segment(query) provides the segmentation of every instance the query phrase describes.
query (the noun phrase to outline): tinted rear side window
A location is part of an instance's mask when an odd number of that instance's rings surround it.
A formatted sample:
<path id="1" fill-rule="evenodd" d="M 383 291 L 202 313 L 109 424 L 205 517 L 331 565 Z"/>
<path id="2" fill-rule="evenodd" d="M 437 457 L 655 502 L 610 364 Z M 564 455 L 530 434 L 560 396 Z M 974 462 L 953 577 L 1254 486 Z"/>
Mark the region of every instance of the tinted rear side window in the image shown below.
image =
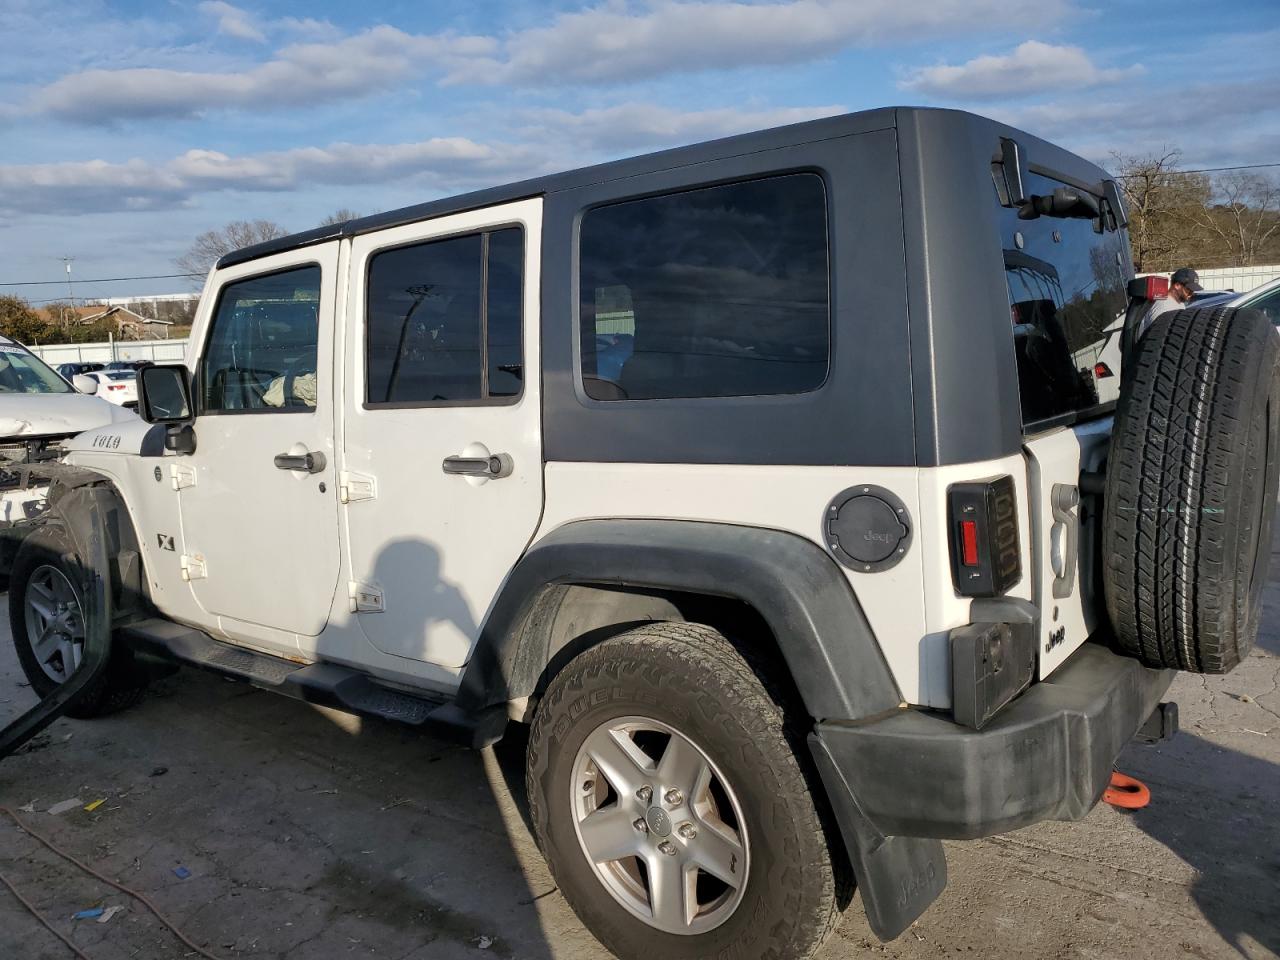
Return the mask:
<path id="1" fill-rule="evenodd" d="M 580 326 L 583 387 L 588 396 L 602 401 L 793 394 L 815 390 L 826 379 L 830 352 L 828 241 L 825 188 L 816 174 L 793 174 L 624 202 L 590 210 L 584 215 L 580 235 Z"/>
<path id="2" fill-rule="evenodd" d="M 366 326 L 366 404 L 371 405 L 402 405 L 497 401 L 520 396 L 523 382 L 522 345 L 523 231 L 516 227 L 425 242 L 380 252 L 371 258 L 368 272 Z"/>
<path id="3" fill-rule="evenodd" d="M 1126 305 L 1125 286 L 1130 271 L 1124 231 L 1095 232 L 1094 221 L 1043 216 L 1034 220 L 1020 220 L 1012 207 L 1001 210 L 1003 256 L 1010 303 L 1024 428 L 1043 426 L 1054 421 L 1091 412 L 1111 400 L 1121 371 L 1109 352 L 1108 376 L 1099 380 L 1097 366 L 1109 341 L 1117 335 Z M 1065 184 L 1039 175 L 1031 175 L 1028 190 L 1035 195 L 1048 195 Z"/>

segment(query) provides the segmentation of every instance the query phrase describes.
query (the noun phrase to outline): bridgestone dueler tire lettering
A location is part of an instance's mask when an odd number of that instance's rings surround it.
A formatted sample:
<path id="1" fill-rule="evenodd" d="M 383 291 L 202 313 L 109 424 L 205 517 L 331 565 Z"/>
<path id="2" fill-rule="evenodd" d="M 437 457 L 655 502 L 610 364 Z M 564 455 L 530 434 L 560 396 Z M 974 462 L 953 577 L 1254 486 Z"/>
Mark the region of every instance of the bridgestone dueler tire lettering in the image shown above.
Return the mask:
<path id="1" fill-rule="evenodd" d="M 846 864 L 832 858 L 823 819 L 811 785 L 803 731 L 738 651 L 718 631 L 696 624 L 665 622 L 643 626 L 603 642 L 576 657 L 553 679 L 538 707 L 530 737 L 527 764 L 527 787 L 534 832 L 562 894 L 593 934 L 621 960 L 760 960 L 805 960 L 830 934 L 851 889 Z M 750 874 L 743 900 L 724 924 L 697 936 L 665 933 L 634 917 L 616 902 L 597 877 L 580 849 L 568 800 L 573 762 L 584 739 L 605 720 L 636 715 L 648 716 L 682 732 L 705 749 L 730 782 L 741 804 L 751 843 Z"/>
<path id="2" fill-rule="evenodd" d="M 1118 405 L 1109 456 L 1103 508 L 1103 574 L 1108 613 L 1120 648 L 1150 666 L 1216 674 L 1228 672 L 1247 656 L 1256 637 L 1269 557 L 1280 460 L 1280 336 L 1260 311 L 1213 308 L 1170 312 L 1158 317 L 1137 345 Z"/>

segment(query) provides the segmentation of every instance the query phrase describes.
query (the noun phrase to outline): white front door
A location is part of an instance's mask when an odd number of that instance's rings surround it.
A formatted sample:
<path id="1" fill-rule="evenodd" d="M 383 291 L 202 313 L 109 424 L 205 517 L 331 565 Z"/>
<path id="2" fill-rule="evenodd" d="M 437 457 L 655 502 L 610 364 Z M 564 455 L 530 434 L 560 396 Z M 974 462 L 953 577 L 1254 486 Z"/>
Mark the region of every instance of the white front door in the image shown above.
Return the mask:
<path id="1" fill-rule="evenodd" d="M 297 651 L 297 635 L 315 636 L 325 627 L 339 575 L 338 517 L 333 440 L 333 327 L 339 244 L 330 243 L 247 263 L 218 274 L 215 299 L 195 360 L 196 448 L 192 455 L 162 461 L 173 474 L 157 481 L 179 486 L 184 573 L 197 603 L 226 635 L 286 651 Z"/>
<path id="2" fill-rule="evenodd" d="M 528 200 L 356 237 L 352 242 L 344 360 L 346 373 L 341 478 L 349 545 L 349 601 L 369 642 L 386 653 L 455 670 L 465 664 L 501 583 L 524 551 L 537 526 L 543 498 L 540 425 L 539 296 L 541 200 Z"/>

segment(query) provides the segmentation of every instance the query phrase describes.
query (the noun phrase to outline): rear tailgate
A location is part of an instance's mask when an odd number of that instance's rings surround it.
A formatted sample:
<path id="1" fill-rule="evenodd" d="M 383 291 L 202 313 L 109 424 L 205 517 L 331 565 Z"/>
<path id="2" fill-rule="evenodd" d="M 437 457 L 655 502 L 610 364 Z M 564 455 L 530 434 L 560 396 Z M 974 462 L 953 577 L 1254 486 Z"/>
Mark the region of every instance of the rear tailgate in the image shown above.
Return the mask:
<path id="1" fill-rule="evenodd" d="M 1032 523 L 1033 590 L 1041 614 L 1038 659 L 1038 678 L 1045 678 L 1062 664 L 1106 619 L 1094 567 L 1096 528 L 1095 504 L 1079 491 L 1080 472 L 1097 468 L 1106 453 L 1110 436 L 1110 417 L 1069 428 L 1064 426 L 1025 441 L 1028 458 L 1028 485 Z"/>
<path id="2" fill-rule="evenodd" d="M 1121 376 L 1119 352 L 1112 345 L 1126 306 L 1125 286 L 1132 273 L 1127 234 L 1113 222 L 1074 215 L 1019 216 L 1017 208 L 1001 209 L 1001 237 L 1018 379 L 1032 522 L 1032 576 L 1035 602 L 1040 612 L 1037 673 L 1041 679 L 1052 673 L 1106 620 L 1101 591 L 1096 582 L 1096 532 L 1092 502 L 1079 491 L 1081 471 L 1099 470 L 1109 445 L 1111 418 Z M 1028 194 L 1043 198 L 1069 186 L 1082 193 L 1084 187 L 1029 173 L 1026 185 Z"/>

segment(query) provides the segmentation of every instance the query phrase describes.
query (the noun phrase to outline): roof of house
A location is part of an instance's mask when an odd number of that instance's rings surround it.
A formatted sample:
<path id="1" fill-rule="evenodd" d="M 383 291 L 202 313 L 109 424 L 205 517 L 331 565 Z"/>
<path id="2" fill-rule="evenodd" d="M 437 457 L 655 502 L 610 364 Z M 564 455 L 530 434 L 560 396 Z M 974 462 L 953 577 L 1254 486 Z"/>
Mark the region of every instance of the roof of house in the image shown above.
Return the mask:
<path id="1" fill-rule="evenodd" d="M 98 313 L 85 317 L 81 317 L 78 322 L 85 324 L 109 318 L 118 313 L 128 314 L 132 321 L 127 320 L 123 322 L 134 322 L 142 324 L 153 324 L 174 325 L 173 321 L 145 317 L 121 305 L 116 305 Z"/>

